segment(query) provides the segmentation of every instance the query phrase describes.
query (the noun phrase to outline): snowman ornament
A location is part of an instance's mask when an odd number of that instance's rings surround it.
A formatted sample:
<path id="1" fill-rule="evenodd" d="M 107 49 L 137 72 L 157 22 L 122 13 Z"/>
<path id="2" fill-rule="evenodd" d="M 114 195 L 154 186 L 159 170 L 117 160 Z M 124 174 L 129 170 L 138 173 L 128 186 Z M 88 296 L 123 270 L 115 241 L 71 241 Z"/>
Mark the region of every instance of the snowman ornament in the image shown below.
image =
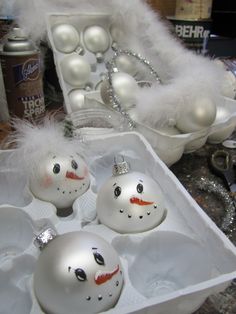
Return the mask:
<path id="1" fill-rule="evenodd" d="M 72 213 L 72 206 L 75 200 L 87 191 L 90 185 L 90 178 L 88 168 L 82 156 L 81 142 L 80 144 L 76 138 L 66 138 L 64 135 L 63 125 L 49 118 L 45 118 L 40 124 L 36 125 L 26 121 L 16 120 L 13 126 L 15 130 L 13 139 L 16 145 L 16 149 L 14 150 L 10 159 L 13 167 L 16 167 L 24 172 L 27 177 L 29 190 L 35 198 L 52 203 L 57 209 L 57 216 L 67 216 Z"/>
<path id="2" fill-rule="evenodd" d="M 120 296 L 123 285 L 123 275 L 121 263 L 118 255 L 114 248 L 106 241 L 101 237 L 90 232 L 82 231 L 69 232 L 58 236 L 53 229 L 49 228 L 40 233 L 35 240 L 35 243 L 42 251 L 37 261 L 33 279 L 34 292 L 38 302 L 44 311 L 51 314 L 76 314 L 81 313 L 86 314 L 99 313 L 107 310 L 115 306 Z"/>
<path id="3" fill-rule="evenodd" d="M 143 232 L 152 229 L 160 224 L 165 219 L 166 213 L 164 205 L 164 198 L 160 187 L 152 178 L 144 174 L 144 173 L 131 171 L 128 163 L 123 160 L 122 162 L 113 164 L 113 176 L 106 181 L 98 192 L 96 207 L 99 221 L 110 228 L 120 233 L 132 233 Z"/>
<path id="4" fill-rule="evenodd" d="M 83 159 L 78 154 L 74 153 L 70 154 L 54 153 L 49 152 L 38 165 L 31 174 L 29 181 L 29 187 L 32 193 L 39 199 L 53 203 L 58 209 L 64 209 L 70 207 L 75 199 L 87 191 L 90 183 L 88 168 Z"/>

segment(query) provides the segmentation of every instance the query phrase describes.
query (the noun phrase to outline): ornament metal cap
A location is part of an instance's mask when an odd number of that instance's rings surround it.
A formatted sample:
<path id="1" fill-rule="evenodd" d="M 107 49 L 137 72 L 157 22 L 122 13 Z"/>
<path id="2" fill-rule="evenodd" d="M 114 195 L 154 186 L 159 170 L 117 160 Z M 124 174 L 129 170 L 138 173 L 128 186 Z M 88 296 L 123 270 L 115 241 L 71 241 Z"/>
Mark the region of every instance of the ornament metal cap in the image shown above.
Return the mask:
<path id="1" fill-rule="evenodd" d="M 51 241 L 57 236 L 57 232 L 53 229 L 52 228 L 48 228 L 43 231 L 37 236 L 36 237 L 34 241 L 34 245 L 41 250 Z"/>
<path id="2" fill-rule="evenodd" d="M 130 166 L 128 162 L 124 160 L 124 158 L 122 155 L 122 162 L 120 162 L 118 163 L 116 158 L 114 158 L 115 164 L 114 163 L 112 171 L 114 177 L 115 176 L 116 176 L 128 173 L 130 170 Z"/>

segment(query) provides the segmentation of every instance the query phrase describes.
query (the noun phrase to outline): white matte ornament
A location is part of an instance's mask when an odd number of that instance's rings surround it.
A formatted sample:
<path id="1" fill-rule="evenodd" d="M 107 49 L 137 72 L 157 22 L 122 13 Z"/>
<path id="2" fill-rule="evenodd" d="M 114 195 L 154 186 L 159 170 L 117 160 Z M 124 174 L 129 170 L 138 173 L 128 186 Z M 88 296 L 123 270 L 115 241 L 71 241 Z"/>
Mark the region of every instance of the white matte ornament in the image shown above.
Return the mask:
<path id="1" fill-rule="evenodd" d="M 118 254 L 110 244 L 100 237 L 89 232 L 80 231 L 76 231 L 57 236 L 47 244 L 41 253 L 37 262 L 34 277 L 34 289 L 37 300 L 44 311 L 51 314 L 76 314 L 80 313 L 84 314 L 99 313 L 114 307 L 118 300 L 123 286 L 123 277 L 122 268 Z"/>
<path id="2" fill-rule="evenodd" d="M 206 98 L 199 98 L 193 103 L 189 103 L 189 104 L 180 114 L 176 124 L 177 128 L 181 131 L 185 133 L 188 133 L 198 131 L 204 128 L 208 127 L 214 122 L 216 115 L 216 105 L 210 99 Z"/>
<path id="3" fill-rule="evenodd" d="M 79 34 L 73 25 L 67 24 L 61 24 L 53 27 L 52 31 L 53 41 L 55 46 L 57 50 L 63 53 L 70 53 L 76 50 L 80 42 L 80 39 Z"/>
<path id="4" fill-rule="evenodd" d="M 114 91 L 122 105 L 122 107 L 126 110 L 131 109 L 129 108 L 133 107 L 136 102 L 136 97 L 138 89 L 138 85 L 135 79 L 130 75 L 126 73 L 122 72 L 117 72 L 112 74 L 112 83 Z M 111 104 L 109 92 L 109 84 L 107 80 L 104 80 L 102 84 L 100 89 L 101 97 L 104 103 L 109 105 Z"/>
<path id="5" fill-rule="evenodd" d="M 97 60 L 98 58 L 101 62 L 103 58 L 103 53 L 108 50 L 110 44 L 110 40 L 108 32 L 103 28 L 100 26 L 89 26 L 84 32 L 83 40 L 86 47 L 89 51 L 96 54 Z"/>
<path id="6" fill-rule="evenodd" d="M 91 70 L 90 64 L 82 57 L 76 54 L 72 54 L 72 55 L 66 57 L 61 61 L 61 65 L 62 73 L 63 77 L 66 82 L 74 87 L 84 87 L 85 85 L 88 81 L 90 76 Z"/>
<path id="7" fill-rule="evenodd" d="M 118 232 L 123 233 L 133 233 L 147 231 L 159 225 L 164 220 L 166 213 L 164 206 L 164 198 L 160 186 L 150 177 L 142 173 L 129 171 L 122 163 L 114 166 L 113 173 L 116 173 L 106 181 L 98 192 L 97 201 L 97 212 L 99 220 L 101 223 Z"/>

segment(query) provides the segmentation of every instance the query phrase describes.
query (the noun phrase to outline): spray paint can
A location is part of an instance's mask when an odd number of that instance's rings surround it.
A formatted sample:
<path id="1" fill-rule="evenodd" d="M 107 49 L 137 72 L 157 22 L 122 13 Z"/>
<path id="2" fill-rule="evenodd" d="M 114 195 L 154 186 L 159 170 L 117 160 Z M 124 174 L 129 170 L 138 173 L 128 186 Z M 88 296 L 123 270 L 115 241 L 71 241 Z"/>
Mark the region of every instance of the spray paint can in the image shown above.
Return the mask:
<path id="1" fill-rule="evenodd" d="M 7 35 L 14 28 L 12 27 L 16 27 L 16 24 L 14 20 L 13 16 L 2 16 L 1 14 L 0 19 L 0 51 L 2 51 L 2 46 Z M 1 122 L 5 122 L 9 120 L 9 116 L 7 103 L 3 78 L 1 66 L 0 67 L 0 96 L 1 94 L 0 103 L 0 120 Z"/>
<path id="2" fill-rule="evenodd" d="M 13 31 L 4 44 L 0 56 L 4 82 L 8 106 L 10 116 L 15 116 L 32 121 L 34 121 L 43 116 L 45 111 L 45 107 L 43 90 L 42 71 L 42 67 L 40 53 L 35 46 L 22 32 L 21 28 L 14 28 Z"/>

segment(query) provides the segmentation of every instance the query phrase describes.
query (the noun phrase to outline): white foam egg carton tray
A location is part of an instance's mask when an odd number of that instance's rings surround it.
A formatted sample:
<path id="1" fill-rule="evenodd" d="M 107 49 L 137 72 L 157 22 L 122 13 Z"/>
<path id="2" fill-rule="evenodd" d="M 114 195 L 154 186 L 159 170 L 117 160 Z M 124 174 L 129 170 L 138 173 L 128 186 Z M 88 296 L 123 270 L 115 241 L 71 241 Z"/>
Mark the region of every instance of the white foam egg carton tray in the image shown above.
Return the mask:
<path id="1" fill-rule="evenodd" d="M 33 276 L 36 263 L 40 253 L 33 243 L 35 235 L 40 233 L 45 227 L 54 227 L 59 234 L 77 230 L 86 230 L 99 235 L 109 241 L 119 254 L 124 272 L 124 286 L 118 303 L 107 312 L 116 314 L 134 313 L 165 314 L 169 313 L 182 314 L 188 314 L 194 312 L 204 301 L 209 295 L 219 292 L 225 289 L 236 275 L 236 248 L 216 226 L 191 197 L 173 174 L 155 153 L 144 137 L 135 132 L 105 135 L 87 142 L 89 152 L 91 147 L 93 154 L 88 154 L 88 163 L 92 179 L 92 183 L 88 191 L 73 203 L 73 215 L 63 218 L 56 216 L 56 209 L 52 204 L 38 200 L 29 192 L 24 174 L 3 166 L 9 156 L 10 151 L 1 151 L 0 156 L 1 169 L 0 176 L 0 281 L 0 312 L 6 314 L 36 314 L 43 313 L 38 304 L 33 289 Z M 99 223 L 96 217 L 96 198 L 99 188 L 111 175 L 112 166 L 116 155 L 122 155 L 130 163 L 133 170 L 145 173 L 154 179 L 160 186 L 164 196 L 167 215 L 164 221 L 158 226 L 150 231 L 134 234 L 120 234 Z"/>
<path id="2" fill-rule="evenodd" d="M 96 98 L 96 91 L 100 90 L 100 86 L 107 72 L 106 66 L 106 62 L 110 60 L 114 54 L 112 47 L 113 40 L 112 37 L 112 23 L 111 16 L 102 13 L 86 14 L 81 14 L 77 13 L 73 14 L 49 13 L 46 18 L 48 39 L 53 51 L 56 69 L 62 91 L 63 91 L 65 111 L 69 113 L 73 112 L 81 106 L 85 107 L 85 96 L 89 95 Z"/>
<path id="3" fill-rule="evenodd" d="M 64 98 L 64 108 L 66 113 L 69 114 L 73 122 L 74 126 L 78 126 L 78 116 L 81 117 L 80 110 L 91 108 L 95 110 L 98 108 L 108 108 L 103 103 L 101 95 L 101 89 L 102 83 L 106 77 L 107 73 L 106 63 L 114 57 L 114 53 L 112 46 L 117 40 L 117 32 L 119 32 L 110 15 L 100 13 L 88 14 L 73 13 L 75 14 L 49 13 L 46 18 L 48 39 L 52 49 L 58 77 Z M 188 153 L 196 150 L 204 145 L 207 141 L 211 143 L 220 143 L 230 136 L 234 131 L 236 124 L 236 101 L 230 98 L 222 97 L 222 102 L 217 110 L 216 120 L 211 127 L 203 128 L 196 132 L 184 134 L 177 133 L 171 134 L 151 128 L 147 125 L 142 125 L 136 122 L 135 131 L 142 133 L 152 145 L 160 158 L 169 166 L 170 166 L 180 159 L 183 153 Z M 138 83 L 146 79 L 140 68 L 134 76 Z M 93 119 L 97 119 L 94 114 Z"/>
<path id="4" fill-rule="evenodd" d="M 220 105 L 217 109 L 216 121 L 209 127 L 195 132 L 183 134 L 173 134 L 154 129 L 146 125 L 136 123 L 133 130 L 142 134 L 150 143 L 157 154 L 166 165 L 170 166 L 179 160 L 183 154 L 189 153 L 195 151 L 203 146 L 207 142 L 214 144 L 222 143 L 226 139 L 230 137 L 234 131 L 236 126 L 236 100 L 225 97 L 222 97 L 222 101 Z M 90 138 L 94 138 L 98 135 L 121 130 L 129 130 L 128 124 L 124 116 L 117 112 L 101 108 L 79 110 L 67 116 L 75 128 L 75 134 L 85 141 Z M 103 125 L 111 125 L 110 129 L 102 128 Z M 93 127 L 97 125 L 100 127 Z"/>

